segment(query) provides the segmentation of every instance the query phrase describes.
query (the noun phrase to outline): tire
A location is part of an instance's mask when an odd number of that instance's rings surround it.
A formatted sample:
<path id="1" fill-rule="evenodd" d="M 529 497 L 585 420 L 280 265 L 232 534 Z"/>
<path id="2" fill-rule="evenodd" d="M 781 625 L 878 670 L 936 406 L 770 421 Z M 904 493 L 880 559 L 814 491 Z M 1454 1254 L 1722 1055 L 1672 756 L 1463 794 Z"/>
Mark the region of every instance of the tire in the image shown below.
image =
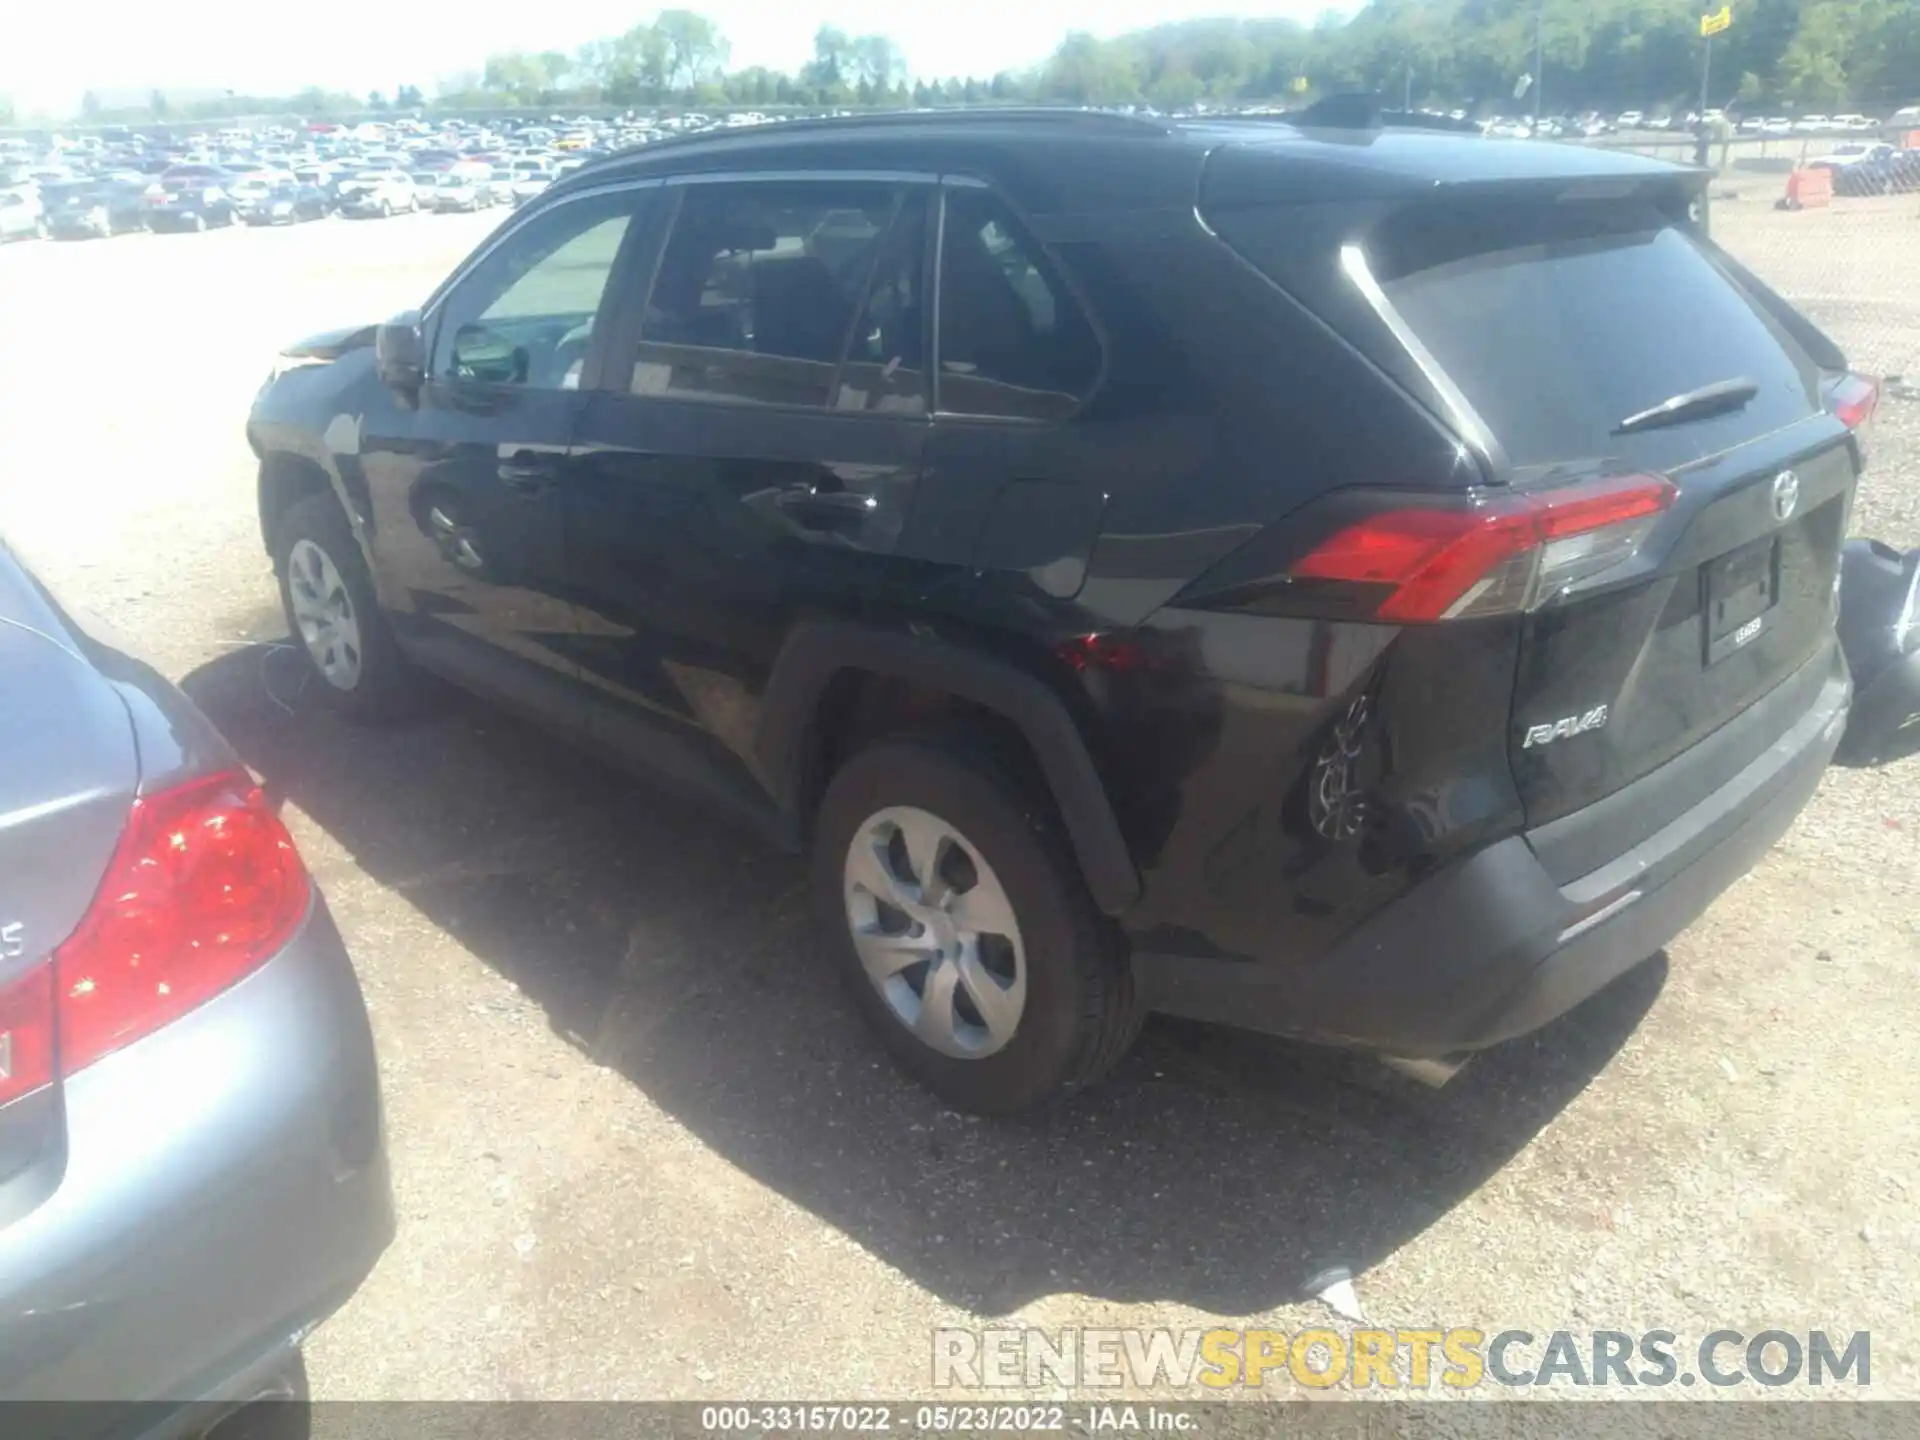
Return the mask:
<path id="1" fill-rule="evenodd" d="M 380 204 L 379 214 L 382 219 L 390 218 L 393 212 L 393 208 L 390 201 L 383 199 Z"/>
<path id="2" fill-rule="evenodd" d="M 378 603 L 362 553 L 337 499 L 330 492 L 306 497 L 289 507 L 275 524 L 272 557 L 292 646 L 304 660 L 310 685 L 328 704 L 352 718 L 371 721 L 400 718 L 416 712 L 426 691 L 425 677 L 400 651 Z M 334 653 L 341 658 L 352 653 L 352 667 L 337 666 L 330 676 L 305 634 L 295 590 L 312 571 L 311 554 L 310 546 L 327 561 L 345 596 L 345 612 L 351 623 L 350 639 L 342 637 Z M 330 588 L 309 583 L 303 586 L 307 594 Z M 302 576 L 293 573 L 299 561 Z"/>
<path id="3" fill-rule="evenodd" d="M 888 739 L 856 755 L 834 776 L 821 803 L 814 839 L 813 884 L 816 900 L 858 1007 L 895 1063 L 934 1094 L 959 1109 L 985 1114 L 1013 1114 L 1085 1087 L 1106 1073 L 1126 1053 L 1143 1019 L 1117 934 L 1089 897 L 1048 805 L 975 735 L 939 732 Z M 911 918 L 901 909 L 886 916 L 849 877 L 864 867 L 852 853 L 856 840 L 871 841 L 880 884 L 902 869 L 876 839 L 898 816 L 926 835 L 922 814 L 944 825 L 951 834 L 933 850 L 963 856 L 946 908 L 955 918 L 968 913 L 963 901 L 981 883 L 994 883 L 1010 910 L 1017 936 L 969 941 L 921 921 L 923 936 L 897 934 Z M 854 931 L 856 907 L 868 935 L 881 928 L 901 952 L 916 938 L 951 941 L 940 960 L 906 966 L 884 990 L 869 974 Z M 949 980 L 958 1024 L 929 1026 L 948 1041 L 971 1031 L 974 1055 L 937 1047 L 909 1025 L 901 1006 L 927 1012 L 923 998 L 941 964 L 964 973 Z M 988 961 L 1000 985 L 995 1008 L 1024 986 L 1015 1021 L 998 1036 L 972 998 Z"/>
<path id="4" fill-rule="evenodd" d="M 204 213 L 194 212 L 189 226 L 194 233 L 204 233 L 208 227 Z"/>

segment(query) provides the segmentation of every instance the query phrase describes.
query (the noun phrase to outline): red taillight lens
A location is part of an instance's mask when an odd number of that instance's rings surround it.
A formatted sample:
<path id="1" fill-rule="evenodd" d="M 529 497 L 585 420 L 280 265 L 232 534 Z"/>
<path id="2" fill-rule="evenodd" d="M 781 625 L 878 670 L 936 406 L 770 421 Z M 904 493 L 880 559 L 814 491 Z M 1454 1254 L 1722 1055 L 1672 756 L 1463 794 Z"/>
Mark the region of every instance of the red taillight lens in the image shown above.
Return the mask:
<path id="1" fill-rule="evenodd" d="M 235 772 L 202 779 L 137 800 L 92 907 L 73 935 L 55 951 L 61 1073 L 70 1074 L 186 1013 L 236 982 L 276 951 L 300 924 L 308 907 L 309 881 L 291 838 L 248 775 Z"/>
<path id="2" fill-rule="evenodd" d="M 1677 494 L 1671 482 L 1659 477 L 1631 476 L 1562 489 L 1506 494 L 1470 507 L 1408 507 L 1383 510 L 1337 532 L 1289 568 L 1292 579 L 1356 584 L 1383 592 L 1371 615 L 1381 620 L 1415 623 L 1528 609 L 1568 586 L 1617 565 L 1632 555 Z"/>
<path id="3" fill-rule="evenodd" d="M 52 1081 L 54 1073 L 53 1050 L 54 1015 L 52 966 L 42 962 L 0 989 L 0 1107 L 40 1089 Z"/>
<path id="4" fill-rule="evenodd" d="M 1830 392 L 1830 404 L 1834 414 L 1851 430 L 1860 430 L 1871 421 L 1877 409 L 1881 392 L 1879 382 L 1870 377 L 1850 373 L 1839 381 Z"/>
<path id="5" fill-rule="evenodd" d="M 1056 647 L 1056 654 L 1072 669 L 1078 672 L 1127 672 L 1141 669 L 1146 663 L 1146 653 L 1139 644 L 1119 636 L 1096 632 L 1074 637 Z"/>

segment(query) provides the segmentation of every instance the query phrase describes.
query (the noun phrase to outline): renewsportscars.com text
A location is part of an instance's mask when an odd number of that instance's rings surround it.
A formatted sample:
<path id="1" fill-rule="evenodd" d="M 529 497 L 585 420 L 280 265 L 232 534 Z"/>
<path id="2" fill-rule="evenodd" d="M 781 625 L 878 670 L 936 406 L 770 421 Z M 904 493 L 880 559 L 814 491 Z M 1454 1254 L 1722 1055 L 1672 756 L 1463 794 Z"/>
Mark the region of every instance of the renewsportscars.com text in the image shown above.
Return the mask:
<path id="1" fill-rule="evenodd" d="M 933 1385 L 941 1389 L 1195 1386 L 1214 1391 L 1292 1382 L 1308 1388 L 1463 1390 L 1484 1387 L 1683 1387 L 1871 1385 L 1870 1333 L 1715 1330 L 1690 1341 L 1671 1331 L 1527 1331 L 1437 1327 L 1428 1329 L 1312 1328 L 1291 1333 L 1274 1330 L 943 1329 L 933 1332 Z"/>

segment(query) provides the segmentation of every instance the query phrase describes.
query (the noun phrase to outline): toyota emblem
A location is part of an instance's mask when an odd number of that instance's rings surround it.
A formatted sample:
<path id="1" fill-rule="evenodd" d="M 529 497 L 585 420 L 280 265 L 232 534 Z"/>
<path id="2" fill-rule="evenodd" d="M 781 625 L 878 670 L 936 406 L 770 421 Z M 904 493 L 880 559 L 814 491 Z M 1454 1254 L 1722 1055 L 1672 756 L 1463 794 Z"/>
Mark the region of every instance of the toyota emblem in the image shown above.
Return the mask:
<path id="1" fill-rule="evenodd" d="M 1776 521 L 1784 522 L 1791 518 L 1797 507 L 1799 496 L 1799 483 L 1797 475 L 1790 470 L 1781 472 L 1772 482 L 1771 497 L 1771 510 Z"/>

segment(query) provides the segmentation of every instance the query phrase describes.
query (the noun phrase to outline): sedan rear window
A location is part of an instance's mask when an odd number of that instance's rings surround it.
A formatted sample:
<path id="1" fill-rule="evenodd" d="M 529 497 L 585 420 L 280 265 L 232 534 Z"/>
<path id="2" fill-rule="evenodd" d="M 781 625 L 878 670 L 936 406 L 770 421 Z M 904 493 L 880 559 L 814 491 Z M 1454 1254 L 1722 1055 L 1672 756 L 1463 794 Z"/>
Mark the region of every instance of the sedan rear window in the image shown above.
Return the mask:
<path id="1" fill-rule="evenodd" d="M 1487 423 L 1515 465 L 1526 467 L 1613 457 L 1650 469 L 1665 469 L 1713 454 L 1800 420 L 1817 409 L 1819 371 L 1799 347 L 1674 221 L 1652 207 L 1620 202 L 1534 204 L 1424 206 L 1398 214 L 1367 239 L 1368 260 L 1394 308 Z M 1734 381 L 1751 382 L 1755 393 L 1742 407 L 1642 433 L 1620 434 L 1621 421 L 1681 395 Z"/>

